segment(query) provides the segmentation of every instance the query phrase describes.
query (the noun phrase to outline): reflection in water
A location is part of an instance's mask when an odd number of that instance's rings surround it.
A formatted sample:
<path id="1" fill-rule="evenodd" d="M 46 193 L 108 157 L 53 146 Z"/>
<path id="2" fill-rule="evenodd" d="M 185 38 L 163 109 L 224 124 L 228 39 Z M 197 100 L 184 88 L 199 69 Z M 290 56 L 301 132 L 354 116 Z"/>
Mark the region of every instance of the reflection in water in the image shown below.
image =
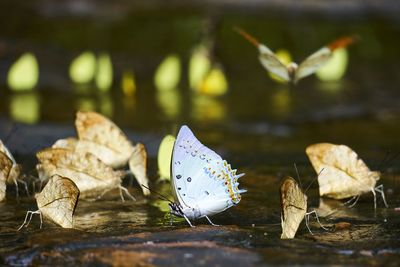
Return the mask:
<path id="1" fill-rule="evenodd" d="M 223 95 L 227 92 L 228 88 L 228 83 L 226 79 L 225 75 L 222 69 L 221 68 L 216 66 L 212 68 L 212 69 L 205 78 L 202 82 L 199 89 L 199 92 L 203 94 L 212 95 L 216 96 Z"/>
<path id="2" fill-rule="evenodd" d="M 85 51 L 78 56 L 72 61 L 69 69 L 69 73 L 71 80 L 75 83 L 80 84 L 84 84 L 88 83 L 92 81 L 95 75 L 96 71 L 96 58 L 93 52 L 89 51 Z"/>
<path id="3" fill-rule="evenodd" d="M 95 111 L 96 109 L 96 100 L 91 97 L 87 97 L 83 96 L 78 98 L 77 97 L 75 104 L 75 108 L 76 110 L 85 111 Z"/>
<path id="4" fill-rule="evenodd" d="M 101 53 L 98 58 L 97 71 L 96 75 L 95 80 L 96 85 L 99 90 L 104 92 L 109 91 L 112 85 L 113 81 L 113 68 L 111 58 L 109 54 L 105 53 Z"/>
<path id="5" fill-rule="evenodd" d="M 161 62 L 156 71 L 154 77 L 154 83 L 158 91 L 164 91 L 175 90 L 180 82 L 181 76 L 181 62 L 179 56 L 175 54 L 170 54 Z"/>
<path id="6" fill-rule="evenodd" d="M 40 118 L 40 98 L 36 93 L 30 92 L 31 93 L 16 94 L 12 94 L 9 106 L 9 113 L 13 120 L 24 123 L 33 124 L 38 122 Z"/>
<path id="7" fill-rule="evenodd" d="M 180 115 L 181 109 L 181 96 L 179 90 L 175 89 L 176 90 L 161 91 L 157 91 L 156 94 L 156 99 L 159 106 L 165 116 L 169 119 L 175 119 Z"/>
<path id="8" fill-rule="evenodd" d="M 292 58 L 290 53 L 288 50 L 284 49 L 278 49 L 275 54 L 280 60 L 280 61 L 286 65 L 287 65 L 292 62 Z M 270 77 L 274 80 L 280 83 L 285 83 L 287 82 L 278 76 L 270 72 L 268 72 Z"/>
<path id="9" fill-rule="evenodd" d="M 113 101 L 109 93 L 103 93 L 105 94 L 100 94 L 96 97 L 97 96 L 82 96 L 76 99 L 75 104 L 75 109 L 83 111 L 98 111 L 102 114 L 108 117 L 113 117 L 114 109 Z"/>
<path id="10" fill-rule="evenodd" d="M 10 89 L 14 91 L 32 90 L 37 84 L 39 79 L 39 68 L 37 60 L 35 56 L 31 53 L 24 53 L 21 57 L 16 60 L 10 68 L 7 78 L 7 82 Z"/>
<path id="11" fill-rule="evenodd" d="M 290 113 L 291 109 L 291 92 L 290 88 L 286 87 L 282 88 L 278 88 L 277 90 L 274 90 L 274 92 L 272 96 L 272 105 L 273 109 L 272 109 L 276 115 L 280 117 L 284 117 L 288 115 Z"/>
<path id="12" fill-rule="evenodd" d="M 122 75 L 121 85 L 122 91 L 126 97 L 133 97 L 136 93 L 137 88 L 136 87 L 135 77 L 133 71 L 124 71 Z"/>
<path id="13" fill-rule="evenodd" d="M 113 117 L 114 109 L 113 101 L 109 93 L 99 94 L 98 102 L 100 113 L 110 118 L 112 118 Z"/>
<path id="14" fill-rule="evenodd" d="M 211 66 L 211 62 L 209 58 L 209 54 L 208 51 L 204 45 L 200 45 L 194 49 L 189 62 L 189 66 L 188 75 L 190 88 L 195 91 L 198 91 L 201 85 L 202 81 L 203 81 L 210 70 Z"/>
<path id="15" fill-rule="evenodd" d="M 226 114 L 226 110 L 225 103 L 222 102 L 221 99 L 217 99 L 209 96 L 203 95 L 193 95 L 191 99 L 192 107 L 191 116 L 193 120 L 202 121 L 221 121 L 225 119 Z"/>
<path id="16" fill-rule="evenodd" d="M 347 49 L 345 48 L 339 48 L 341 49 L 336 49 L 333 53 L 332 58 L 325 64 L 316 72 L 316 76 L 322 81 L 337 81 L 341 80 L 345 73 L 347 68 L 348 62 L 348 56 Z"/>

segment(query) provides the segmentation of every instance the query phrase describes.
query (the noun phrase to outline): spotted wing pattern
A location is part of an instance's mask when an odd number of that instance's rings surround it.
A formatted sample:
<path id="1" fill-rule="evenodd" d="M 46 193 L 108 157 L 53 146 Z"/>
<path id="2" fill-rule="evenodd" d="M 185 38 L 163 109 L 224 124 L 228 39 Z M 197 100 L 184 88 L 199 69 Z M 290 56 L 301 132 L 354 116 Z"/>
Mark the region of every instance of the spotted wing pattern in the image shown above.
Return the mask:
<path id="1" fill-rule="evenodd" d="M 177 137 L 174 147 L 172 159 L 172 182 L 175 196 L 181 205 L 187 208 L 194 208 L 201 212 L 195 217 L 201 217 L 215 214 L 221 212 L 230 207 L 239 203 L 241 199 L 240 194 L 246 191 L 238 188 L 238 179 L 243 175 L 236 175 L 236 170 L 232 170 L 230 165 L 216 153 L 200 143 L 187 126 L 182 126 Z"/>

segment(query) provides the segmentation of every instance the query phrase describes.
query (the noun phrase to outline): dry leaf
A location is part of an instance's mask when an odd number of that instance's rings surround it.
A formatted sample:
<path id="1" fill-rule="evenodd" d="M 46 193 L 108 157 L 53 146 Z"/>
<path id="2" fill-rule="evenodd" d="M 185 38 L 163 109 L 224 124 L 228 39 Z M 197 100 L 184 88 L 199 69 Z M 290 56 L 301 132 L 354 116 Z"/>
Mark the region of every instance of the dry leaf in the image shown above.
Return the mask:
<path id="1" fill-rule="evenodd" d="M 64 228 L 73 228 L 73 216 L 78 200 L 79 194 L 79 190 L 73 181 L 67 178 L 55 175 L 50 178 L 48 182 L 41 192 L 35 196 L 39 210 L 44 216 L 50 219 Z"/>
<path id="2" fill-rule="evenodd" d="M 95 112 L 86 112 L 78 111 L 76 117 L 75 124 L 78 135 L 80 141 L 87 141 L 95 144 L 84 144 L 83 147 L 87 146 L 88 150 L 106 163 L 114 168 L 117 168 L 126 165 L 133 151 L 133 146 L 126 136 L 117 125 L 107 118 Z M 102 146 L 108 148 L 106 150 L 98 146 Z"/>
<path id="3" fill-rule="evenodd" d="M 357 196 L 367 192 L 373 192 L 376 184 L 380 177 L 380 173 L 375 171 L 371 171 L 367 166 L 358 156 L 355 152 L 345 145 L 338 145 L 327 143 L 319 143 L 307 147 L 306 152 L 316 172 L 320 173 L 318 177 L 320 196 L 326 196 L 337 199 L 342 199 Z"/>
<path id="4" fill-rule="evenodd" d="M 289 239 L 294 237 L 301 222 L 305 216 L 307 211 L 307 198 L 298 184 L 294 179 L 290 177 L 286 177 L 281 185 L 280 189 L 281 205 L 281 220 L 282 232 L 281 239 Z"/>
<path id="5" fill-rule="evenodd" d="M 129 167 L 132 173 L 141 187 L 144 195 L 149 195 L 150 193 L 149 188 L 148 190 L 149 184 L 149 180 L 147 176 L 147 153 L 143 144 L 139 143 L 134 147 L 134 149 L 133 153 L 129 161 Z M 141 186 L 144 185 L 145 187 Z"/>
<path id="6" fill-rule="evenodd" d="M 98 195 L 116 188 L 119 188 L 121 183 L 121 173 L 113 170 L 110 166 L 108 166 L 92 154 L 80 152 L 62 148 L 47 148 L 37 153 L 36 155 L 40 163 L 36 166 L 41 180 L 46 180 L 56 174 L 61 176 L 70 178 L 79 188 L 82 197 L 98 196 Z"/>

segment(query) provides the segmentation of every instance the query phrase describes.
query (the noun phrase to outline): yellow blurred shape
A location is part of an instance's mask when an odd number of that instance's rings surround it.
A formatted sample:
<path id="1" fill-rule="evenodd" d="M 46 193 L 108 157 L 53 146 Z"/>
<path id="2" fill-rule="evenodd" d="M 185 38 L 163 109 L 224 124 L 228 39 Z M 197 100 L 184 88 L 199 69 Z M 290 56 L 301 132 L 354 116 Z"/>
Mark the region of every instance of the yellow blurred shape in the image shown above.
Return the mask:
<path id="1" fill-rule="evenodd" d="M 100 113 L 110 118 L 113 117 L 114 105 L 114 104 L 110 95 L 108 93 L 106 94 L 102 94 L 100 95 L 98 101 L 99 101 L 98 105 L 99 104 Z"/>
<path id="2" fill-rule="evenodd" d="M 283 116 L 287 115 L 290 111 L 291 110 L 291 106 L 290 89 L 286 87 L 287 88 L 279 88 L 281 89 L 275 91 L 272 97 L 273 104 L 272 102 L 273 108 L 274 113 L 278 115 Z"/>
<path id="3" fill-rule="evenodd" d="M 191 115 L 194 120 L 205 121 L 215 121 L 224 120 L 226 111 L 225 108 L 224 103 L 220 101 L 222 99 L 217 99 L 213 97 L 205 95 L 196 95 L 192 97 L 192 105 L 193 109 Z"/>
<path id="4" fill-rule="evenodd" d="M 38 95 L 31 93 L 26 93 L 22 94 L 16 94 L 12 95 L 10 104 L 9 109 L 10 107 L 10 114 L 13 120 L 24 123 L 31 124 L 37 123 L 39 121 L 40 111 L 40 101 Z"/>
<path id="5" fill-rule="evenodd" d="M 96 109 L 96 104 L 95 100 L 89 97 L 79 97 L 76 102 L 76 109 L 82 111 L 95 111 Z"/>
<path id="6" fill-rule="evenodd" d="M 113 72 L 112 61 L 110 55 L 106 53 L 101 53 L 98 58 L 97 65 L 97 71 L 95 79 L 96 85 L 99 90 L 104 92 L 108 91 L 111 87 L 113 82 Z"/>
<path id="7" fill-rule="evenodd" d="M 127 71 L 123 72 L 121 84 L 122 90 L 125 96 L 134 96 L 136 92 L 136 85 L 134 73 L 131 71 Z"/>
<path id="8" fill-rule="evenodd" d="M 211 67 L 211 63 L 206 49 L 204 46 L 200 46 L 196 48 L 195 47 L 194 51 L 191 56 L 189 64 L 189 82 L 190 88 L 197 91 L 205 78 L 209 72 Z"/>
<path id="9" fill-rule="evenodd" d="M 218 67 L 214 67 L 208 74 L 204 80 L 202 82 L 200 88 L 200 93 L 217 96 L 222 95 L 223 95 L 227 92 L 228 88 L 228 83 L 225 76 L 224 72 Z"/>
<path id="10" fill-rule="evenodd" d="M 316 72 L 316 76 L 322 81 L 339 81 L 344 75 L 346 71 L 348 62 L 348 54 L 346 49 L 345 48 L 341 48 L 334 51 L 331 59 L 325 64 Z"/>
<path id="11" fill-rule="evenodd" d="M 275 54 L 281 62 L 287 65 L 292 62 L 292 58 L 289 51 L 288 51 L 284 49 L 278 49 Z M 274 80 L 280 83 L 286 83 L 285 80 L 284 80 L 278 76 L 272 73 L 268 72 L 270 77 Z"/>
<path id="12" fill-rule="evenodd" d="M 156 99 L 158 104 L 166 116 L 171 119 L 177 119 L 175 118 L 179 115 L 181 108 L 181 103 L 180 92 L 177 90 L 173 90 L 169 91 L 158 91 L 156 94 Z"/>
<path id="13" fill-rule="evenodd" d="M 160 180 L 170 180 L 170 170 L 172 154 L 173 149 L 175 140 L 175 137 L 171 135 L 166 135 L 162 140 L 159 147 L 157 160 L 158 162 L 158 171 L 160 178 Z"/>
<path id="14" fill-rule="evenodd" d="M 39 78 L 39 68 L 37 60 L 35 56 L 31 53 L 25 53 L 15 61 L 11 67 L 8 73 L 7 82 L 10 89 L 14 91 L 18 91 L 31 90 L 37 85 Z"/>
<path id="15" fill-rule="evenodd" d="M 179 58 L 176 54 L 171 54 L 166 57 L 160 64 L 155 72 L 154 81 L 156 88 L 160 91 L 166 91 L 176 89 L 181 77 L 181 63 Z"/>
<path id="16" fill-rule="evenodd" d="M 92 81 L 95 75 L 96 71 L 96 58 L 93 52 L 87 51 L 85 51 L 75 58 L 71 63 L 69 70 L 70 77 L 73 82 L 80 84 L 88 83 Z"/>

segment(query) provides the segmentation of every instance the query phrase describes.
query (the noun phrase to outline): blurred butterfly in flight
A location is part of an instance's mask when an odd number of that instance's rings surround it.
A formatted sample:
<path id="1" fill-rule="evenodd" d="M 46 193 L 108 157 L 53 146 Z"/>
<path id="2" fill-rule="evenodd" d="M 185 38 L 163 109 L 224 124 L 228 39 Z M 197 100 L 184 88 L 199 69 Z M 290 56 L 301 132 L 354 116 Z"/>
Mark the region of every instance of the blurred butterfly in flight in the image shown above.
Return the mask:
<path id="1" fill-rule="evenodd" d="M 301 79 L 314 73 L 321 67 L 331 59 L 334 51 L 339 48 L 344 48 L 356 41 L 356 37 L 347 36 L 339 38 L 318 50 L 303 61 L 299 65 L 294 62 L 292 62 L 286 65 L 266 46 L 258 42 L 258 40 L 240 28 L 234 28 L 237 32 L 258 48 L 259 52 L 259 59 L 262 65 L 271 73 L 281 78 L 285 81 L 295 84 Z"/>
<path id="2" fill-rule="evenodd" d="M 241 199 L 240 194 L 247 191 L 238 188 L 238 179 L 245 174 L 236 174 L 236 170 L 232 170 L 230 165 L 217 154 L 213 151 L 202 144 L 198 140 L 187 126 L 182 126 L 178 134 L 173 150 L 171 165 L 172 174 L 171 178 L 175 201 L 169 204 L 171 213 L 177 216 L 185 218 L 189 225 L 193 227 L 190 219 L 206 218 L 210 224 L 215 225 L 208 217 L 212 215 L 217 214 L 239 203 Z"/>

